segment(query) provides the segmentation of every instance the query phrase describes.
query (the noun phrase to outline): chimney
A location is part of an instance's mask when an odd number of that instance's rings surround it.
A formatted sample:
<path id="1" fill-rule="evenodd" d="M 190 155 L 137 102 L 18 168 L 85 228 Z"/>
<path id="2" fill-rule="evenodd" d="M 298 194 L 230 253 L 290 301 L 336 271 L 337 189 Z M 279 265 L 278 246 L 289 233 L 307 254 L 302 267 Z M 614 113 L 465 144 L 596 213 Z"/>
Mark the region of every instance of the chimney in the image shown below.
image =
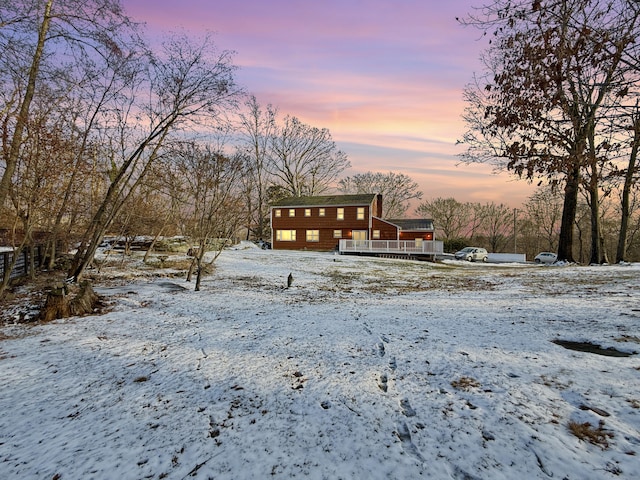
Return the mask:
<path id="1" fill-rule="evenodd" d="M 376 199 L 376 214 L 375 216 L 379 218 L 382 218 L 382 196 L 381 194 L 377 194 Z"/>

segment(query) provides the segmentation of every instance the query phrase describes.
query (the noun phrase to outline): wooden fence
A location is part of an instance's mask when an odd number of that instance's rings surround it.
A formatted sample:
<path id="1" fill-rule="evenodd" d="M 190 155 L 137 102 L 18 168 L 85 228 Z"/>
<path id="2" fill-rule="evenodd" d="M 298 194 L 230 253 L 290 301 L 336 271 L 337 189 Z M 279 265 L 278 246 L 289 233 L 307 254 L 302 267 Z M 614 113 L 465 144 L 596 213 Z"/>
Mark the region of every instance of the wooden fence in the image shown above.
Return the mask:
<path id="1" fill-rule="evenodd" d="M 21 277 L 30 275 L 32 266 L 36 269 L 43 265 L 44 257 L 44 246 L 37 246 L 32 249 L 28 248 L 23 250 L 19 255 L 10 273 L 10 281 Z M 14 251 L 0 251 L 0 281 L 4 278 L 5 274 L 9 269 L 14 259 Z"/>

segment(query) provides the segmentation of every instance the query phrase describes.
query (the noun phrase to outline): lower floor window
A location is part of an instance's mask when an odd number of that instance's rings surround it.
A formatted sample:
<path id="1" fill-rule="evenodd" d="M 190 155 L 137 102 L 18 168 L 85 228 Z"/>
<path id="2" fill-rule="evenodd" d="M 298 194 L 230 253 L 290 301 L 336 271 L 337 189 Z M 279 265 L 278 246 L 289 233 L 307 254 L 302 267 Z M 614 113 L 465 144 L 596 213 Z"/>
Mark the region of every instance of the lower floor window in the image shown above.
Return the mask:
<path id="1" fill-rule="evenodd" d="M 276 230 L 276 240 L 279 241 L 296 241 L 296 230 Z"/>
<path id="2" fill-rule="evenodd" d="M 380 239 L 380 230 L 373 230 L 373 239 Z"/>
<path id="3" fill-rule="evenodd" d="M 319 230 L 307 230 L 306 233 L 306 241 L 309 242 L 319 242 Z"/>
<path id="4" fill-rule="evenodd" d="M 333 233 L 333 238 L 338 238 L 336 239 L 342 238 L 342 230 L 334 230 Z"/>

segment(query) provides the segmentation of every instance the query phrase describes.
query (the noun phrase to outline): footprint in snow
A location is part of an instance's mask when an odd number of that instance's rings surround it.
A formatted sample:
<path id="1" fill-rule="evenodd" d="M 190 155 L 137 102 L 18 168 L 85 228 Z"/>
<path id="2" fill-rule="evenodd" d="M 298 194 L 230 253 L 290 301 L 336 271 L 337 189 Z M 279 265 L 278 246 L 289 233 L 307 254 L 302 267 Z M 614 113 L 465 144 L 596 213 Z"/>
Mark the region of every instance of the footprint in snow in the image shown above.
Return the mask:
<path id="1" fill-rule="evenodd" d="M 423 463 L 425 460 L 420 453 L 415 445 L 412 441 L 410 432 L 406 422 L 402 422 L 397 425 L 396 432 L 395 432 L 402 444 L 404 450 L 408 453 L 414 456 Z"/>
<path id="2" fill-rule="evenodd" d="M 407 417 L 412 417 L 416 415 L 416 411 L 412 408 L 408 399 L 403 397 L 400 401 L 400 406 L 402 410 L 402 413 Z"/>
<path id="3" fill-rule="evenodd" d="M 396 357 L 391 357 L 389 361 L 389 366 L 392 371 L 395 371 L 397 367 Z"/>
<path id="4" fill-rule="evenodd" d="M 383 392 L 387 392 L 388 386 L 388 379 L 386 374 L 383 373 L 379 375 L 378 386 Z"/>
<path id="5" fill-rule="evenodd" d="M 384 343 L 380 342 L 376 345 L 378 354 L 380 357 L 384 357 L 385 353 L 385 348 Z"/>

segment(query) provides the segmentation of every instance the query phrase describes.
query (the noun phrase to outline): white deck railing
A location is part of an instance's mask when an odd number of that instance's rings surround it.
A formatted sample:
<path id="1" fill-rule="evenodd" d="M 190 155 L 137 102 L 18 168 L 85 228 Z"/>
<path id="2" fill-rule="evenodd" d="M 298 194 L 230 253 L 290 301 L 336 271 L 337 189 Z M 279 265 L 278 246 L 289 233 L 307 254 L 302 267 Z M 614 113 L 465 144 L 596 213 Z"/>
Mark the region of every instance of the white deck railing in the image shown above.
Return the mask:
<path id="1" fill-rule="evenodd" d="M 384 254 L 428 255 L 434 255 L 443 253 L 443 241 L 431 241 L 423 240 L 423 242 L 390 240 L 348 240 L 342 239 L 339 243 L 339 253 L 361 253 Z"/>

